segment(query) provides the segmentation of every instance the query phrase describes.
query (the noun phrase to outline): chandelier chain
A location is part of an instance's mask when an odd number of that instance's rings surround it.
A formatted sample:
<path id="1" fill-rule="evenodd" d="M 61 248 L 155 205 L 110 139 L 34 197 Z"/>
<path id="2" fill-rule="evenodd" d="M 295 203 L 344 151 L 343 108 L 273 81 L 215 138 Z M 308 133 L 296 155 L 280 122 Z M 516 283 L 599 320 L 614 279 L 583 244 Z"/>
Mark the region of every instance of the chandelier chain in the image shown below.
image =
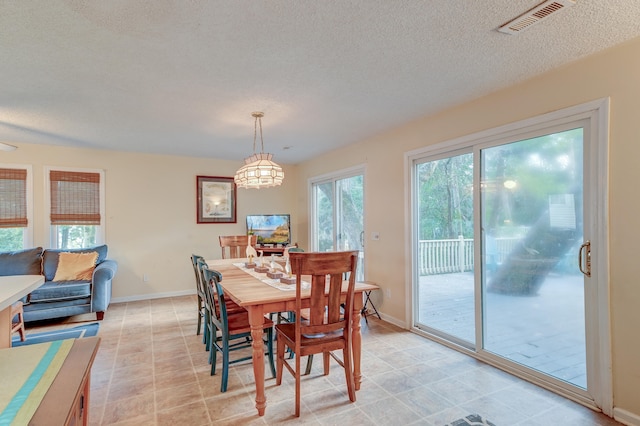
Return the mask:
<path id="1" fill-rule="evenodd" d="M 260 153 L 264 153 L 264 147 L 263 134 L 261 118 L 262 117 L 262 113 L 255 112 L 255 113 L 251 114 L 255 117 L 254 128 L 254 140 L 253 149 L 254 155 L 256 152 L 256 147 L 257 135 L 258 123 L 260 128 L 261 149 Z"/>

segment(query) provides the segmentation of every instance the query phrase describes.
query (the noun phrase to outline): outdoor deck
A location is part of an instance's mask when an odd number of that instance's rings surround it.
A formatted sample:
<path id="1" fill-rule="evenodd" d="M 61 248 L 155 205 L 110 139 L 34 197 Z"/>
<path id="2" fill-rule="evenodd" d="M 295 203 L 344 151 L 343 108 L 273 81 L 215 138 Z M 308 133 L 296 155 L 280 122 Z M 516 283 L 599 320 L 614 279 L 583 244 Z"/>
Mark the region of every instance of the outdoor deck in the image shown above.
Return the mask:
<path id="1" fill-rule="evenodd" d="M 583 281 L 581 276 L 564 276 L 549 274 L 536 295 L 530 296 L 507 295 L 485 292 L 485 310 L 484 349 L 525 365 L 580 387 L 586 388 L 585 339 Z M 419 322 L 469 342 L 474 342 L 475 337 L 474 323 L 473 272 L 465 272 L 422 276 L 420 280 L 419 305 Z"/>

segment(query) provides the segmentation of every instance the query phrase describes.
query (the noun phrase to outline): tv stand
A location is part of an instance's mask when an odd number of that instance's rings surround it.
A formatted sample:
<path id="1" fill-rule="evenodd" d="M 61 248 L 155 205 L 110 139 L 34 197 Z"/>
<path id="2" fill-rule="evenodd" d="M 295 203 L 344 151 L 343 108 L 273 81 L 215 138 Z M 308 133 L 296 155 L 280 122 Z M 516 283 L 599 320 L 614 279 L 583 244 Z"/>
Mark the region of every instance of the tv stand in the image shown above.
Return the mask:
<path id="1" fill-rule="evenodd" d="M 283 247 L 267 247 L 259 246 L 259 245 L 255 247 L 256 251 L 263 251 L 264 255 L 265 256 L 269 256 L 272 254 L 279 256 L 282 256 L 284 252 L 285 248 Z"/>

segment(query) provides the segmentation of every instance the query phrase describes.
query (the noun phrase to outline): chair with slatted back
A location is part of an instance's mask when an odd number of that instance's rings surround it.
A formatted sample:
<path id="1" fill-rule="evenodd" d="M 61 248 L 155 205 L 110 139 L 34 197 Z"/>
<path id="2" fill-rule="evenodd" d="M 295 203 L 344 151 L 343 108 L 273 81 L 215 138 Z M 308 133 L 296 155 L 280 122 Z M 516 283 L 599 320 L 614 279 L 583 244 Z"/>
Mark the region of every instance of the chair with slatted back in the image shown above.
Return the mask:
<path id="1" fill-rule="evenodd" d="M 239 236 L 219 236 L 219 240 L 223 259 L 227 259 L 242 258 L 246 257 L 246 248 L 248 245 L 255 246 L 257 242 L 257 237 L 254 235 L 241 235 Z"/>
<path id="2" fill-rule="evenodd" d="M 199 273 L 202 291 L 204 296 L 206 290 L 205 285 L 203 270 L 208 267 L 206 261 L 202 258 L 199 259 L 197 259 L 197 268 Z M 246 309 L 238 305 L 231 299 L 226 299 L 225 301 L 226 309 L 229 314 L 246 312 Z M 209 313 L 205 305 L 204 313 Z M 204 304 L 204 298 L 203 301 Z M 217 304 L 217 298 L 216 301 Z"/>
<path id="3" fill-rule="evenodd" d="M 196 285 L 197 305 L 198 312 L 197 325 L 197 335 L 199 335 L 201 331 L 202 326 L 203 318 L 205 314 L 203 304 L 204 295 L 204 291 L 202 286 L 200 272 L 199 273 L 197 262 L 204 259 L 203 257 L 198 255 L 192 254 L 191 256 L 191 260 L 195 276 Z M 205 340 L 206 338 L 206 332 L 205 334 Z"/>
<path id="4" fill-rule="evenodd" d="M 284 312 L 275 312 L 271 315 L 276 315 L 277 323 L 281 323 L 282 321 L 289 322 L 293 322 L 294 318 L 294 312 L 290 311 Z M 296 252 L 304 252 L 304 249 L 298 247 L 297 243 L 297 244 L 286 247 L 283 252 L 283 257 L 287 262 L 289 259 L 289 253 Z"/>
<path id="5" fill-rule="evenodd" d="M 277 324 L 284 322 L 295 322 L 295 312 L 291 311 L 285 312 L 276 312 L 272 314 L 276 316 Z M 304 252 L 304 249 L 300 248 L 296 242 L 295 245 L 290 246 L 286 247 L 282 257 L 289 258 L 289 253 L 300 252 Z M 313 358 L 313 354 L 308 356 L 307 365 L 305 371 L 305 375 L 310 374 L 312 368 Z M 308 315 L 308 309 L 303 309 L 302 318 L 306 319 L 305 315 Z M 288 352 L 292 354 L 292 351 L 288 351 Z M 271 317 L 273 320 L 273 316 Z"/>
<path id="6" fill-rule="evenodd" d="M 344 368 L 349 398 L 353 403 L 356 399 L 352 362 L 352 344 L 351 340 L 352 328 L 351 319 L 353 307 L 358 250 L 346 252 L 328 252 L 308 253 L 294 252 L 289 254 L 292 270 L 296 277 L 295 323 L 276 324 L 277 342 L 277 365 L 276 384 L 280 385 L 282 381 L 283 366 L 295 377 L 295 416 L 300 416 L 300 394 L 301 356 L 323 353 L 324 375 L 329 373 L 330 356 Z M 303 298 L 302 283 L 303 276 L 311 276 L 308 314 L 305 314 L 306 319 L 301 315 Z M 295 366 L 291 365 L 285 357 L 286 348 L 290 348 L 295 354 Z M 342 360 L 331 352 L 342 350 Z M 343 285 L 347 288 L 344 302 L 342 302 L 342 293 Z M 347 281 L 344 285 L 345 275 Z"/>
<path id="7" fill-rule="evenodd" d="M 205 268 L 203 272 L 205 287 L 207 294 L 207 302 L 210 306 L 211 312 L 209 329 L 211 334 L 210 340 L 211 344 L 210 360 L 211 366 L 211 375 L 216 374 L 217 352 L 222 353 L 222 369 L 221 392 L 226 392 L 227 388 L 229 365 L 235 363 L 252 359 L 252 353 L 251 328 L 246 310 L 242 313 L 229 314 L 226 308 L 224 291 L 221 285 L 222 275 L 217 271 Z M 273 321 L 263 316 L 263 329 L 266 333 L 267 354 L 272 374 L 275 376 L 275 370 L 273 354 Z M 248 348 L 250 355 L 231 360 L 230 352 Z"/>

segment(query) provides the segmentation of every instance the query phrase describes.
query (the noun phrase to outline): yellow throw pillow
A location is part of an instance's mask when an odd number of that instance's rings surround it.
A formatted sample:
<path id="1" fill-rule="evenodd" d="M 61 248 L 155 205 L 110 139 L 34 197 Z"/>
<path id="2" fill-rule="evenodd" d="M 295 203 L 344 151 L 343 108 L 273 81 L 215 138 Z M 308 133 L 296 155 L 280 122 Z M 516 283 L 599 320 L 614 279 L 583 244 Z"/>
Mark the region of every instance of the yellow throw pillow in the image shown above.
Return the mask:
<path id="1" fill-rule="evenodd" d="M 58 266 L 53 281 L 84 280 L 91 280 L 98 256 L 97 252 L 78 253 L 63 252 L 59 253 Z"/>

